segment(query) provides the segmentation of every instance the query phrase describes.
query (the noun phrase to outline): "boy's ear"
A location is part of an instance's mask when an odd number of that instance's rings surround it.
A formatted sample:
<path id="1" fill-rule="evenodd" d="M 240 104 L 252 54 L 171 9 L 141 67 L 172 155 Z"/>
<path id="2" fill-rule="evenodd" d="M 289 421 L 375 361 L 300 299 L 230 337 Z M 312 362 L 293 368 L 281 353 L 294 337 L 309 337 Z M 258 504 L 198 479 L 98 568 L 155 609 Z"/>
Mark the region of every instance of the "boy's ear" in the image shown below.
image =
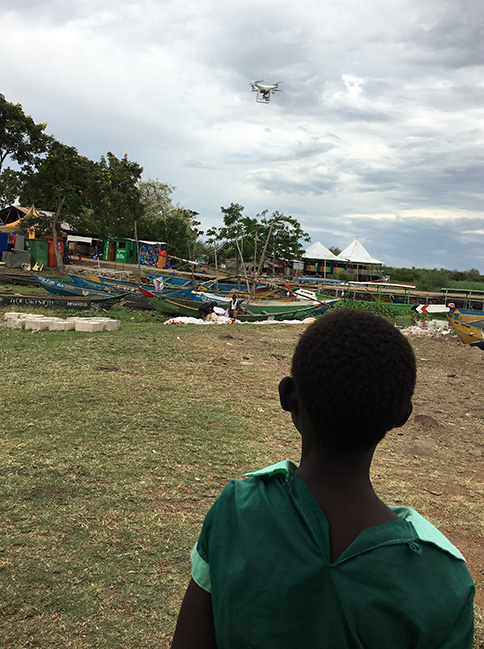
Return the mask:
<path id="1" fill-rule="evenodd" d="M 394 427 L 398 428 L 404 426 L 407 421 L 409 418 L 413 410 L 413 406 L 412 402 L 410 402 L 403 416 L 402 417 L 400 422 Z"/>
<path id="2" fill-rule="evenodd" d="M 279 392 L 280 402 L 282 409 L 286 411 L 291 412 L 297 411 L 297 398 L 295 386 L 294 382 L 292 377 L 286 376 L 280 381 L 279 386 Z"/>

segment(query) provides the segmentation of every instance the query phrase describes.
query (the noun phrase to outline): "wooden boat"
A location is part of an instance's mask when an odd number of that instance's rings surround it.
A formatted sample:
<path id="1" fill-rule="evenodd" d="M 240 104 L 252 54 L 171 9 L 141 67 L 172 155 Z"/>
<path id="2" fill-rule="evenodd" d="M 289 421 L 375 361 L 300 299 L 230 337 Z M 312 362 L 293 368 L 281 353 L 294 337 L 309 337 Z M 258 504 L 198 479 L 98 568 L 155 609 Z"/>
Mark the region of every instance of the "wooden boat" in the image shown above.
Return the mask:
<path id="1" fill-rule="evenodd" d="M 59 307 L 71 309 L 109 309 L 123 298 L 121 294 L 109 296 L 108 295 L 92 296 L 69 296 L 53 295 L 23 294 L 4 292 L 0 292 L 0 306 L 4 305 L 38 307 Z"/>
<path id="2" fill-rule="evenodd" d="M 238 313 L 237 320 L 244 322 L 252 322 L 270 320 L 281 320 L 302 319 L 322 312 L 330 306 L 319 303 L 302 304 L 272 303 L 264 305 L 262 301 L 245 306 L 243 302 Z M 199 318 L 200 314 L 198 309 L 201 302 L 186 298 L 164 297 L 155 294 L 140 286 L 140 290 L 158 312 L 168 316 L 186 316 Z"/>
<path id="3" fill-rule="evenodd" d="M 54 280 L 34 274 L 31 275 L 37 280 L 38 284 L 44 288 L 49 294 L 57 295 L 85 297 L 99 297 L 106 295 L 106 291 L 89 289 L 79 286 L 73 283 L 67 283 L 62 281 Z M 108 295 L 112 295 L 111 291 Z"/>
<path id="4" fill-rule="evenodd" d="M 473 324 L 478 323 L 484 320 L 484 311 L 482 310 L 464 309 L 452 307 L 450 311 L 449 315 L 458 320 L 468 322 Z"/>
<path id="5" fill-rule="evenodd" d="M 86 279 L 78 276 L 72 276 L 74 281 L 77 285 L 88 289 L 95 290 L 99 287 L 107 292 L 124 294 L 124 304 L 130 308 L 151 310 L 153 307 L 144 295 L 142 295 L 137 284 L 133 283 L 116 280 L 112 280 L 98 276 L 88 276 Z M 181 285 L 172 285 L 163 289 L 163 294 L 181 297 L 190 294 L 192 290 L 192 286 L 184 287 Z M 156 293 L 154 285 L 150 284 L 147 288 Z"/>
<path id="6" fill-rule="evenodd" d="M 316 291 L 310 290 L 303 288 L 299 288 L 295 286 L 287 284 L 282 285 L 291 292 L 290 293 L 303 299 L 307 299 L 315 301 L 325 302 L 327 301 L 336 302 L 337 300 L 332 296 L 320 293 Z"/>
<path id="7" fill-rule="evenodd" d="M 462 343 L 478 347 L 484 350 L 484 311 L 480 311 L 462 310 L 453 308 L 447 316 L 449 323 Z"/>
<path id="8" fill-rule="evenodd" d="M 5 283 L 26 286 L 36 286 L 37 284 L 36 280 L 32 277 L 30 273 L 21 271 L 15 272 L 15 269 L 6 269 L 2 266 L 0 269 L 0 282 Z"/>
<path id="9" fill-rule="evenodd" d="M 247 296 L 254 292 L 253 286 L 249 290 L 246 284 L 234 284 L 217 282 L 214 280 L 207 282 L 199 282 L 199 289 L 208 292 L 215 292 L 226 297 L 236 294 L 239 298 L 242 296 Z M 255 295 L 258 297 L 266 297 L 274 293 L 274 289 L 264 285 L 257 285 L 255 288 Z"/>
<path id="10" fill-rule="evenodd" d="M 93 275 L 88 275 L 86 279 L 97 284 L 107 285 L 120 291 L 138 293 L 139 295 L 138 283 L 124 281 L 116 279 Z M 164 280 L 164 284 L 167 289 L 180 289 L 189 287 L 193 288 L 192 282 L 190 280 L 182 279 L 176 282 L 171 282 L 170 279 Z M 147 290 L 154 291 L 155 289 L 154 284 L 151 282 L 145 285 Z"/>
<path id="11" fill-rule="evenodd" d="M 174 275 L 159 273 L 148 273 L 145 277 L 152 282 L 158 278 L 162 278 L 166 286 L 171 286 L 186 287 L 189 285 L 193 286 L 197 285 L 197 281 L 194 282 L 190 279 L 183 277 L 179 277 Z"/>
<path id="12" fill-rule="evenodd" d="M 90 280 L 90 279 L 74 275 L 69 275 L 75 285 L 82 288 L 110 294 L 126 293 L 128 291 L 118 289 L 117 287 Z"/>
<path id="13" fill-rule="evenodd" d="M 124 296 L 123 304 L 128 308 L 135 309 L 152 310 L 153 308 L 146 298 L 141 294 L 136 284 L 131 285 L 127 282 L 110 284 L 102 282 L 99 277 L 96 279 L 90 279 L 97 276 L 81 277 L 72 275 L 71 277 L 76 285 L 82 288 L 90 290 L 100 290 L 108 294 L 115 295 L 120 294 Z"/>

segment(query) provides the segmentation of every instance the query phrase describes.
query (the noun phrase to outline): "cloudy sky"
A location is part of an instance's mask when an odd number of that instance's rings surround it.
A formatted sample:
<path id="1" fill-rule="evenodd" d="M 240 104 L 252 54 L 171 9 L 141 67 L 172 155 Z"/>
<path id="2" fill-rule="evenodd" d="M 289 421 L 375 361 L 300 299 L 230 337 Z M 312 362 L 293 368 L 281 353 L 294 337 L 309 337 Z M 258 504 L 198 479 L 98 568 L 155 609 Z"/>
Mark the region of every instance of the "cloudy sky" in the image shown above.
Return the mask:
<path id="1" fill-rule="evenodd" d="M 47 132 L 96 161 L 109 150 L 119 157 L 124 155 L 144 166 L 144 178 L 155 178 L 176 186 L 173 201 L 200 213 L 203 228 L 222 225 L 220 207 L 240 202 L 249 216 L 273 209 L 297 217 L 314 242 L 344 248 L 357 237 L 372 255 L 389 265 L 465 269 L 474 267 L 484 273 L 484 3 L 480 0 L 223 0 L 1 0 L 0 90 L 9 101 L 18 102 L 37 122 L 48 122 Z M 258 80 L 282 83 L 269 105 L 258 104 L 248 82 Z"/>

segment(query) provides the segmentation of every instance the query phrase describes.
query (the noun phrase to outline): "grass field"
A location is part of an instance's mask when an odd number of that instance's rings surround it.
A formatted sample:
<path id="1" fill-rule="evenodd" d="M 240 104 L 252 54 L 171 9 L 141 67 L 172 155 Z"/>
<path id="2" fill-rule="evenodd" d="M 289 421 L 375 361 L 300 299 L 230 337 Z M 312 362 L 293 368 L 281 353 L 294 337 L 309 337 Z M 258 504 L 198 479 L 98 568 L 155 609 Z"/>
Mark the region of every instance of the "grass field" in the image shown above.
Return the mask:
<path id="1" fill-rule="evenodd" d="M 0 327 L 2 449 L 0 455 L 0 634 L 2 648 L 138 649 L 169 646 L 180 602 L 189 577 L 189 553 L 208 508 L 228 480 L 281 459 L 299 460 L 299 441 L 286 413 L 281 412 L 277 398 L 277 383 L 288 371 L 293 348 L 302 330 L 302 325 L 165 326 L 155 314 L 124 311 L 118 308 L 108 314 L 123 319 L 119 331 L 90 334 L 75 332 L 31 332 Z M 401 487 L 382 472 L 381 489 L 390 499 Z"/>

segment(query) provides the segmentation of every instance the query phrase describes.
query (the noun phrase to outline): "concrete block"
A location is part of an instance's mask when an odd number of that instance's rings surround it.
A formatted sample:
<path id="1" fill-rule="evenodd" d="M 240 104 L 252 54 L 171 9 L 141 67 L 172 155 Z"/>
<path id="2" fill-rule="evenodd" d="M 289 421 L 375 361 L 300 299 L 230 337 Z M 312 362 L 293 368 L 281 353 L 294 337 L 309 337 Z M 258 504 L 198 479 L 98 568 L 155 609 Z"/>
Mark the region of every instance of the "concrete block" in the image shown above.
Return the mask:
<path id="1" fill-rule="evenodd" d="M 5 314 L 4 318 L 6 322 L 6 326 L 12 328 L 12 325 L 18 322 L 19 318 L 17 313 L 5 313 Z"/>
<path id="2" fill-rule="evenodd" d="M 74 322 L 70 322 L 60 319 L 57 321 L 52 321 L 49 325 L 49 331 L 67 331 L 75 329 L 76 323 Z"/>
<path id="3" fill-rule="evenodd" d="M 83 322 L 78 320 L 75 324 L 75 330 L 85 332 L 99 332 L 103 331 L 104 325 L 100 322 L 96 322 L 86 318 Z"/>
<path id="4" fill-rule="evenodd" d="M 120 328 L 120 324 L 121 324 L 120 320 L 111 319 L 107 318 L 104 324 L 104 326 L 105 330 L 110 331 L 114 331 Z"/>
<path id="5" fill-rule="evenodd" d="M 120 325 L 120 321 L 108 318 L 100 317 L 96 317 L 88 319 L 93 322 L 101 323 L 103 326 L 103 331 L 113 331 L 118 329 Z"/>
<path id="6" fill-rule="evenodd" d="M 21 315 L 21 312 L 15 312 L 11 311 L 13 312 L 6 312 L 4 316 L 6 318 L 10 316 L 14 316 L 19 317 L 17 316 Z"/>
<path id="7" fill-rule="evenodd" d="M 30 317 L 25 319 L 25 326 L 24 324 L 25 329 L 29 329 L 36 332 L 44 330 L 48 330 L 49 326 L 50 320 L 49 318 L 34 318 Z"/>
<path id="8" fill-rule="evenodd" d="M 25 319 L 21 318 L 11 318 L 6 321 L 6 325 L 8 328 L 17 329 L 24 329 L 25 321 Z"/>

